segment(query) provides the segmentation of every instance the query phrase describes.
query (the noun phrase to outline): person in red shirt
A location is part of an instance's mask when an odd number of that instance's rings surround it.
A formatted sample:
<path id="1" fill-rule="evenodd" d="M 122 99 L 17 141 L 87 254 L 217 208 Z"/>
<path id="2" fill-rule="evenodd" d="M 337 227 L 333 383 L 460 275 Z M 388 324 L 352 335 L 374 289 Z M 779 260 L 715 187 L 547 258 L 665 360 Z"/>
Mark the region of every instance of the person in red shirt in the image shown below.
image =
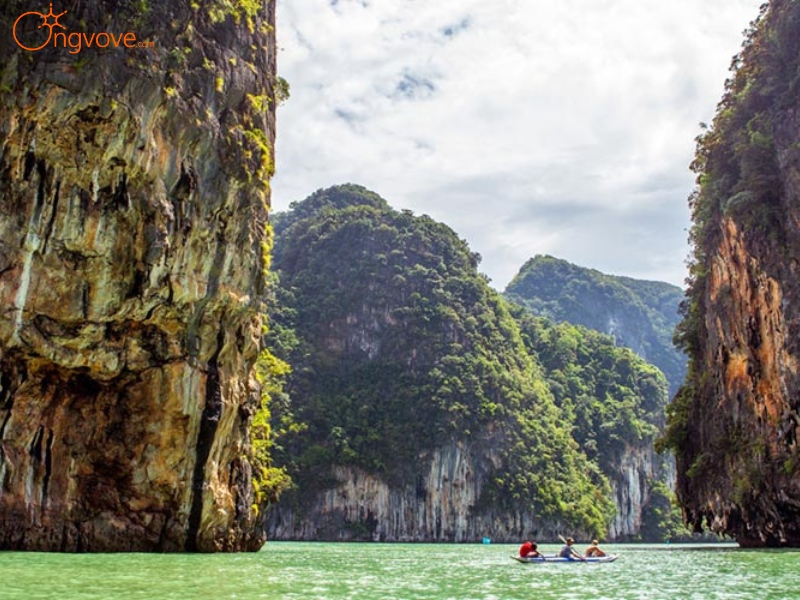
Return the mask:
<path id="1" fill-rule="evenodd" d="M 527 541 L 522 544 L 519 551 L 520 558 L 535 558 L 544 556 L 537 550 L 538 545 L 534 542 Z"/>

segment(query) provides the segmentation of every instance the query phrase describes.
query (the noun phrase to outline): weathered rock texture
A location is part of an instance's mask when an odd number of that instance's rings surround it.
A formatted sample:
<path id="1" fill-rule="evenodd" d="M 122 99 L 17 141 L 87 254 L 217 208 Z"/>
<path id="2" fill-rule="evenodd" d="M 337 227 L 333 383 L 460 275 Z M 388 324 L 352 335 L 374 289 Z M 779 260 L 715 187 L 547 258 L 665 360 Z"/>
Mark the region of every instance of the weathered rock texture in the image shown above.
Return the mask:
<path id="1" fill-rule="evenodd" d="M 800 57 L 800 3 L 781 1 L 772 3 L 751 33 L 712 128 L 700 141 L 696 166 L 700 174 L 698 195 L 693 199 L 695 256 L 693 279 L 679 335 L 691 358 L 690 375 L 671 412 L 669 439 L 677 451 L 679 497 L 689 522 L 734 536 L 741 544 L 749 546 L 800 545 L 800 465 L 797 442 L 800 431 L 800 379 L 797 374 L 800 349 L 800 111 L 796 83 Z"/>
<path id="2" fill-rule="evenodd" d="M 336 466 L 332 474 L 340 483 L 317 497 L 312 506 L 301 509 L 279 505 L 270 511 L 267 526 L 270 539 L 305 540 L 361 540 L 415 542 L 473 542 L 487 536 L 497 542 L 513 542 L 533 536 L 543 539 L 554 539 L 569 527 L 557 520 L 547 520 L 520 505 L 520 511 L 490 510 L 475 511 L 488 477 L 501 465 L 500 453 L 484 448 L 479 449 L 464 443 L 456 443 L 437 450 L 421 458 L 416 485 L 400 488 L 357 468 Z"/>
<path id="3" fill-rule="evenodd" d="M 333 476 L 341 483 L 317 496 L 314 506 L 299 513 L 295 508 L 279 506 L 271 512 L 267 527 L 272 539 L 371 539 L 377 541 L 473 541 L 496 530 L 487 523 L 471 518 L 471 509 L 476 503 L 491 467 L 500 465 L 500 456 L 495 456 L 496 465 L 483 453 L 477 458 L 470 445 L 453 444 L 437 450 L 420 460 L 429 467 L 421 470 L 416 485 L 403 488 L 393 487 L 383 480 L 356 468 L 341 466 L 334 467 Z M 518 529 L 523 525 L 519 522 L 514 529 Z"/>
<path id="4" fill-rule="evenodd" d="M 644 526 L 644 511 L 651 499 L 653 481 L 673 482 L 675 478 L 674 460 L 669 457 L 659 456 L 651 445 L 640 444 L 627 446 L 613 472 L 608 473 L 616 509 L 616 513 L 608 532 L 608 540 L 626 541 L 639 539 Z"/>
<path id="5" fill-rule="evenodd" d="M 520 506 L 519 511 L 477 509 L 487 480 L 502 463 L 498 448 L 475 448 L 466 443 L 450 444 L 422 457 L 416 485 L 400 488 L 356 468 L 337 466 L 332 475 L 340 483 L 317 496 L 312 506 L 297 507 L 279 504 L 271 509 L 267 524 L 268 538 L 288 540 L 367 540 L 380 541 L 471 542 L 487 537 L 497 542 L 513 543 L 529 537 L 555 541 L 565 531 L 586 537 L 587 533 L 575 532 L 568 524 L 541 516 Z M 639 448 L 632 448 L 624 454 L 616 477 L 610 477 L 617 512 L 607 534 L 609 541 L 635 538 L 642 529 L 642 510 L 649 500 L 650 481 L 664 469 L 659 458 Z"/>
<path id="6" fill-rule="evenodd" d="M 75 551 L 257 550 L 264 538 L 253 508 L 248 426 L 258 396 L 250 372 L 258 350 L 265 227 L 274 122 L 271 100 L 274 77 L 273 1 L 251 14 L 223 2 L 208 2 L 196 11 L 187 0 L 168 2 L 73 2 L 60 20 L 69 32 L 134 31 L 139 40 L 154 41 L 154 48 L 82 49 L 78 54 L 49 46 L 38 52 L 25 52 L 6 34 L 0 40 L 0 468 L 0 548 Z M 0 18 L 4 33 L 30 3 L 11 1 Z"/>

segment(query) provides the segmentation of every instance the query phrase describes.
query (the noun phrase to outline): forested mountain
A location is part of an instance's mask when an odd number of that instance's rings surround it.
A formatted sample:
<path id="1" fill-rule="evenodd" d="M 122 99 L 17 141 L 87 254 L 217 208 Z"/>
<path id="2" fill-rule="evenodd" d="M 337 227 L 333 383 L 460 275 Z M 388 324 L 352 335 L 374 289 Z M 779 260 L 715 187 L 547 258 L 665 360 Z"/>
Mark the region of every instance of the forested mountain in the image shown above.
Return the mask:
<path id="1" fill-rule="evenodd" d="M 800 436 L 800 294 L 798 271 L 800 240 L 800 2 L 777 0 L 764 4 L 760 18 L 748 30 L 742 52 L 733 60 L 733 70 L 712 125 L 699 136 L 694 164 L 698 185 L 689 202 L 693 212 L 691 279 L 678 338 L 690 358 L 688 378 L 670 409 L 668 444 L 675 450 L 678 470 L 678 495 L 692 525 L 731 535 L 745 546 L 800 546 L 800 462 L 797 455 Z"/>
<path id="2" fill-rule="evenodd" d="M 673 345 L 672 340 L 679 317 L 678 309 L 684 295 L 680 288 L 663 282 L 639 280 L 627 277 L 609 275 L 549 256 L 539 255 L 527 261 L 506 288 L 505 295 L 538 315 L 544 316 L 558 322 L 574 323 L 613 336 L 619 346 L 630 348 L 637 354 L 663 371 L 669 383 L 670 397 L 676 392 L 686 374 L 686 359 Z"/>
<path id="3" fill-rule="evenodd" d="M 555 325 L 533 318 L 504 300 L 478 271 L 478 257 L 450 228 L 425 216 L 395 210 L 375 194 L 353 184 L 319 191 L 275 218 L 274 269 L 280 281 L 276 291 L 281 309 L 275 316 L 271 336 L 274 352 L 293 367 L 286 387 L 292 405 L 274 405 L 275 461 L 289 470 L 297 486 L 271 511 L 269 536 L 276 538 L 467 540 L 487 535 L 511 541 L 534 534 L 554 538 L 562 530 L 621 537 L 638 535 L 653 480 L 662 475 L 652 457 L 652 441 L 663 419 L 667 385 L 659 372 L 606 338 L 581 328 Z M 636 491 L 626 483 L 635 471 Z"/>

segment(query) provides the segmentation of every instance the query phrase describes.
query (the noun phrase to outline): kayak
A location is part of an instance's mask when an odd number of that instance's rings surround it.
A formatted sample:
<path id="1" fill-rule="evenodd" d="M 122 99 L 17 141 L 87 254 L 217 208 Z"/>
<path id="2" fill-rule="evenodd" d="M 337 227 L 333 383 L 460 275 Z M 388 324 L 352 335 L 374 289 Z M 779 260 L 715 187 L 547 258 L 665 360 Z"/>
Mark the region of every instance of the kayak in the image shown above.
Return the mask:
<path id="1" fill-rule="evenodd" d="M 620 555 L 609 555 L 601 557 L 593 557 L 585 558 L 585 560 L 575 559 L 569 559 L 556 556 L 549 556 L 530 558 L 525 558 L 517 556 L 511 557 L 519 562 L 524 563 L 606 563 L 614 562 Z"/>

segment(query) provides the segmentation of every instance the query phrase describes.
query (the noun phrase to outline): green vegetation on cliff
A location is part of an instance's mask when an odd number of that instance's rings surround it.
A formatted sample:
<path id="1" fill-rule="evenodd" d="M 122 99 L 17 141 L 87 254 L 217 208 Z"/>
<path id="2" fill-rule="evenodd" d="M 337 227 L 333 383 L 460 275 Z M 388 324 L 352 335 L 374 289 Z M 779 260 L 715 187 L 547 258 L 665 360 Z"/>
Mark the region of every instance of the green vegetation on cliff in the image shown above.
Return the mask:
<path id="1" fill-rule="evenodd" d="M 545 319 L 520 311 L 518 318 L 526 345 L 532 354 L 538 357 L 544 368 L 548 385 L 566 418 L 575 425 L 573 434 L 588 458 L 596 462 L 606 474 L 613 472 L 627 446 L 653 442 L 663 424 L 666 402 L 666 382 L 662 373 L 626 348 L 617 348 L 611 337 L 580 326 L 564 323 L 556 325 Z"/>
<path id="2" fill-rule="evenodd" d="M 667 391 L 661 374 L 628 351 L 615 347 L 609 337 L 568 325 L 554 326 L 507 303 L 478 272 L 478 256 L 448 227 L 425 216 L 394 210 L 378 195 L 353 184 L 321 190 L 274 218 L 276 237 L 274 265 L 280 280 L 278 296 L 281 312 L 274 317 L 273 349 L 292 366 L 288 387 L 295 419 L 302 424 L 276 445 L 276 460 L 290 471 L 298 487 L 288 501 L 304 503 L 333 484 L 332 465 L 355 465 L 397 486 L 414 485 L 420 455 L 451 442 L 465 441 L 499 450 L 503 465 L 491 476 L 475 510 L 530 510 L 544 519 L 578 530 L 605 533 L 613 511 L 608 473 L 626 444 L 649 443 L 662 420 Z"/>
<path id="3" fill-rule="evenodd" d="M 678 308 L 683 296 L 681 289 L 667 283 L 641 280 L 605 274 L 595 270 L 577 266 L 561 259 L 539 255 L 527 261 L 505 290 L 505 296 L 536 314 L 555 321 L 577 324 L 613 336 L 619 346 L 630 348 L 637 354 L 660 369 L 666 375 L 671 395 L 677 390 L 686 373 L 685 359 L 673 346 L 672 339 L 679 317 Z"/>
<path id="4" fill-rule="evenodd" d="M 572 433 L 586 457 L 608 479 L 622 485 L 620 468 L 625 452 L 633 448 L 650 449 L 663 429 L 667 396 L 667 382 L 662 372 L 628 349 L 617 347 L 611 337 L 581 326 L 568 323 L 554 324 L 546 318 L 535 316 L 519 306 L 514 310 L 527 350 L 540 361 L 549 387 L 557 404 L 573 427 Z M 641 529 L 634 539 L 646 541 L 661 541 L 686 533 L 682 526 L 680 513 L 673 504 L 674 495 L 669 489 L 666 479 L 665 458 L 653 457 L 654 464 L 647 482 L 649 500 L 643 505 Z"/>

